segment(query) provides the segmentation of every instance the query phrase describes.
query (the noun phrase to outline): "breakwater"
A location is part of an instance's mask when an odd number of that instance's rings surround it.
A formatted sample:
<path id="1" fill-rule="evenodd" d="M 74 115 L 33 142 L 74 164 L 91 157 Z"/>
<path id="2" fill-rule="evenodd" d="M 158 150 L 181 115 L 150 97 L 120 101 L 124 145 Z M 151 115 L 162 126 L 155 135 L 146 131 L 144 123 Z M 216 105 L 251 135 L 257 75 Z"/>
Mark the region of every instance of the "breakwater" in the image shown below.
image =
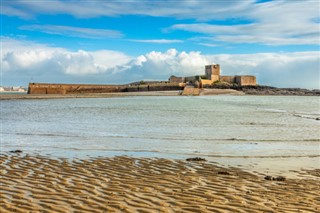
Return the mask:
<path id="1" fill-rule="evenodd" d="M 178 83 L 154 83 L 150 84 L 120 85 L 107 85 L 85 84 L 60 84 L 38 83 L 29 83 L 28 90 L 28 94 L 74 94 L 97 93 L 106 93 L 127 92 L 150 91 L 156 91 L 179 90 L 183 90 L 184 87 L 179 85 Z"/>

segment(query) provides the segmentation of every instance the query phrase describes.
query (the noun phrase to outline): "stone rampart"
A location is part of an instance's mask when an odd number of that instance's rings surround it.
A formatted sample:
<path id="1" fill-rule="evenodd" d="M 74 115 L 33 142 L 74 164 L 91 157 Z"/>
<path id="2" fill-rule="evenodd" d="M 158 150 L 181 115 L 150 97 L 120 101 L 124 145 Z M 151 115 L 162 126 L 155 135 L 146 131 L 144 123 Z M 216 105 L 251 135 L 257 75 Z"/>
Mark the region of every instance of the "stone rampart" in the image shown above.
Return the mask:
<path id="1" fill-rule="evenodd" d="M 220 76 L 220 81 L 230 83 L 230 84 L 235 83 L 235 76 Z"/>
<path id="2" fill-rule="evenodd" d="M 95 93 L 107 93 L 126 92 L 149 91 L 155 91 L 178 90 L 183 90 L 184 86 L 183 86 L 178 83 L 174 83 L 144 84 L 131 86 L 127 85 L 100 85 L 78 84 L 57 84 L 35 83 L 30 83 L 28 89 L 28 94 L 72 94 Z"/>
<path id="3" fill-rule="evenodd" d="M 219 81 L 220 77 L 219 75 L 211 75 L 211 78 L 210 78 L 212 82 Z"/>
<path id="4" fill-rule="evenodd" d="M 159 91 L 176 90 L 183 90 L 184 86 L 179 84 L 180 83 L 163 83 L 159 84 L 150 84 L 152 85 L 146 84 L 134 86 L 128 86 L 126 89 L 127 92 L 131 92 L 146 91 Z"/>
<path id="5" fill-rule="evenodd" d="M 90 93 L 104 93 L 119 92 L 123 92 L 126 90 L 126 86 L 122 85 L 102 85 L 80 84 L 57 84 L 37 83 L 30 83 L 28 89 L 28 94 L 69 94 Z"/>
<path id="6" fill-rule="evenodd" d="M 241 86 L 256 85 L 256 77 L 254 76 L 235 76 L 235 83 L 236 83 Z"/>

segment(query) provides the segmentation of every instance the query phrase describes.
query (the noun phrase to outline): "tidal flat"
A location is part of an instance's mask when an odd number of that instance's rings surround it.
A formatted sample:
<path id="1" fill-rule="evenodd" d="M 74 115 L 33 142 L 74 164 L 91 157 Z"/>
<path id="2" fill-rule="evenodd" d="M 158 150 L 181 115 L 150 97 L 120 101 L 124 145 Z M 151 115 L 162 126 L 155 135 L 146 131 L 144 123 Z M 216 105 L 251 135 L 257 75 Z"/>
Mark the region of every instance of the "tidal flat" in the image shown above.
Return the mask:
<path id="1" fill-rule="evenodd" d="M 259 212 L 263 211 L 290 212 L 299 210 L 303 212 L 317 212 L 319 204 L 320 157 L 319 153 L 320 97 L 290 96 L 200 96 L 196 97 L 170 96 L 152 96 L 150 97 L 135 97 L 25 100 L 10 100 L 2 101 L 2 137 L 0 154 L 1 166 L 1 212 L 20 212 L 35 211 L 58 212 L 83 211 L 98 212 L 134 212 L 138 211 L 151 212 L 157 211 L 164 212 Z M 285 181 L 265 180 L 266 176 L 285 177 Z M 190 162 L 185 159 L 194 157 L 205 158 L 203 162 Z M 15 150 L 22 152 L 10 153 Z"/>

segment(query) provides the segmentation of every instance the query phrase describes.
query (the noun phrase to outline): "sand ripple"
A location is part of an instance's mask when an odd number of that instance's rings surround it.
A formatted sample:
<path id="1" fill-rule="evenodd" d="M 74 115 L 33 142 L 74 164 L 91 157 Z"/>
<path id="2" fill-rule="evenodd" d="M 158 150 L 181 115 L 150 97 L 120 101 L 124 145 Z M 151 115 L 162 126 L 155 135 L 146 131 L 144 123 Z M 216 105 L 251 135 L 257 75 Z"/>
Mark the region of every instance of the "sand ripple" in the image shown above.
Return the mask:
<path id="1" fill-rule="evenodd" d="M 1 175 L 0 212 L 114 212 L 299 212 L 317 212 L 320 205 L 319 171 L 308 171 L 316 178 L 304 179 L 292 179 L 288 176 L 285 182 L 267 181 L 263 177 L 235 168 L 223 168 L 209 162 L 191 162 L 161 159 L 151 159 L 124 157 L 104 158 L 98 158 L 86 160 L 75 160 L 71 161 L 54 159 L 38 156 L 12 155 L 0 155 Z M 220 171 L 227 171 L 230 175 L 217 174 Z"/>

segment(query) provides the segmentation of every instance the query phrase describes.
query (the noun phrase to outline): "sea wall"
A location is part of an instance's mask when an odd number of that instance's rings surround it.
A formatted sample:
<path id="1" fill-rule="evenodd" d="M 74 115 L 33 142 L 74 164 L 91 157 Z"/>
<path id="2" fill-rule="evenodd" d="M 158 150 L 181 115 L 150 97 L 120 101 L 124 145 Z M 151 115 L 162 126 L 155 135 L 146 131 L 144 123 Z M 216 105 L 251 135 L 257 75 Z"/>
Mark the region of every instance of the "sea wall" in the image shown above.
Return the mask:
<path id="1" fill-rule="evenodd" d="M 70 94 L 93 93 L 107 93 L 126 92 L 149 91 L 155 91 L 178 90 L 183 90 L 184 86 L 180 85 L 177 83 L 161 83 L 133 85 L 134 86 L 126 85 L 101 85 L 79 84 L 58 84 L 36 83 L 30 83 L 28 89 L 28 94 Z"/>
<path id="2" fill-rule="evenodd" d="M 178 83 L 162 83 L 158 84 L 143 84 L 131 86 L 128 86 L 126 89 L 127 92 L 131 92 L 146 91 L 159 91 L 176 90 L 183 90 L 184 86 L 182 84 Z"/>
<path id="3" fill-rule="evenodd" d="M 126 91 L 127 86 L 121 85 L 101 85 L 79 84 L 58 84 L 38 83 L 30 83 L 28 89 L 28 94 L 69 94 L 90 93 L 105 93 L 118 92 L 122 92 Z"/>

